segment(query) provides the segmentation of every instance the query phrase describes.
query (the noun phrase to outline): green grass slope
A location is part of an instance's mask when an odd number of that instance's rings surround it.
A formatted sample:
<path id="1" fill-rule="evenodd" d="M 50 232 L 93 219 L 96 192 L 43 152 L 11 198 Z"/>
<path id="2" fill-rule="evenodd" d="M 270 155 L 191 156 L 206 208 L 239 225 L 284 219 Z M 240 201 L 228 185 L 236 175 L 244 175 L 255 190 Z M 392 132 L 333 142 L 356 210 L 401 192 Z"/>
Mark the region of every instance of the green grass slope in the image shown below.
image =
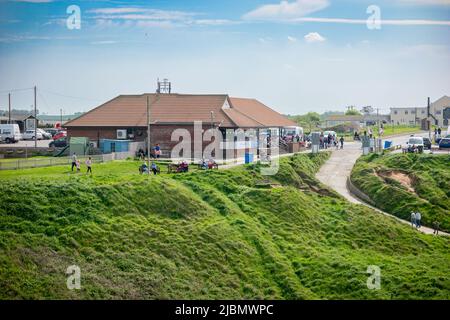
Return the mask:
<path id="1" fill-rule="evenodd" d="M 372 199 L 378 208 L 404 219 L 408 220 L 412 211 L 419 210 L 422 215 L 422 224 L 432 227 L 434 221 L 439 221 L 441 229 L 450 232 L 450 155 L 412 154 L 396 154 L 386 154 L 381 156 L 374 154 L 362 157 L 357 162 L 353 169 L 351 177 L 352 182 Z M 392 171 L 397 171 L 409 176 L 412 182 L 412 190 L 407 188 L 395 179 L 385 178 L 379 174 Z"/>
<path id="2" fill-rule="evenodd" d="M 362 206 L 354 206 L 319 184 L 313 175 L 329 155 L 322 153 L 318 155 L 298 155 L 281 160 L 279 174 L 269 178 L 260 176 L 258 165 L 240 166 L 230 170 L 198 172 L 147 177 L 137 175 L 138 162 L 128 161 L 94 165 L 94 177 L 69 173 L 65 167 L 26 170 L 0 173 L 0 299 L 10 299 L 218 299 L 448 299 L 450 295 L 450 281 L 447 275 L 450 265 L 449 238 L 421 235 L 406 226 Z M 67 290 L 65 268 L 77 264 L 81 269 L 81 290 Z M 369 290 L 366 286 L 368 265 L 378 265 L 381 269 L 381 290 Z"/>

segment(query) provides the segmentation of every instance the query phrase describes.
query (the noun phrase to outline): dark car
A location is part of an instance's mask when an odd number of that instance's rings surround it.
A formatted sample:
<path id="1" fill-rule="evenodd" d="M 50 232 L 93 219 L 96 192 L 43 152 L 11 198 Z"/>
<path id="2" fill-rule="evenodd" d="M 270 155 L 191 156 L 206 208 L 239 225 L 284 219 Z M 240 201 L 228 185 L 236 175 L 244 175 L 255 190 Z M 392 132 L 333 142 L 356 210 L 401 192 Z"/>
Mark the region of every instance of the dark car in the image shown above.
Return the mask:
<path id="1" fill-rule="evenodd" d="M 55 140 L 51 142 L 50 141 L 49 147 L 54 147 L 59 148 L 66 147 L 67 145 L 67 137 L 62 137 L 62 138 Z"/>
<path id="2" fill-rule="evenodd" d="M 444 138 L 440 140 L 439 145 L 439 149 L 450 149 L 450 138 Z"/>
<path id="3" fill-rule="evenodd" d="M 432 150 L 431 149 L 431 144 L 432 146 L 431 140 L 427 137 L 423 137 L 424 149 Z"/>

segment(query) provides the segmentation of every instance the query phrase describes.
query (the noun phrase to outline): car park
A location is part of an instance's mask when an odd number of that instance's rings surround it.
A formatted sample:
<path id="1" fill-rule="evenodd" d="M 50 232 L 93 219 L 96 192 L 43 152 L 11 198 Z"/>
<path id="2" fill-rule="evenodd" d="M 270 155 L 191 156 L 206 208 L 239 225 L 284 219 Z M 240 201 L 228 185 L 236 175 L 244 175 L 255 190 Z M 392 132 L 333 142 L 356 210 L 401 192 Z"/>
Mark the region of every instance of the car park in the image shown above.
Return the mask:
<path id="1" fill-rule="evenodd" d="M 37 139 L 38 140 L 43 140 L 43 136 L 39 131 L 32 129 L 31 130 L 27 130 L 22 134 L 23 140 L 35 140 L 35 136 Z"/>
<path id="2" fill-rule="evenodd" d="M 43 139 L 47 140 L 52 138 L 52 135 L 44 130 L 40 128 L 38 128 L 37 131 L 41 133 L 43 137 Z"/>
<path id="3" fill-rule="evenodd" d="M 46 128 L 45 131 L 50 134 L 51 134 L 52 137 L 61 131 L 60 129 L 56 128 Z"/>
<path id="4" fill-rule="evenodd" d="M 439 149 L 450 149 L 450 137 L 448 138 L 444 138 L 440 140 L 439 145 Z"/>

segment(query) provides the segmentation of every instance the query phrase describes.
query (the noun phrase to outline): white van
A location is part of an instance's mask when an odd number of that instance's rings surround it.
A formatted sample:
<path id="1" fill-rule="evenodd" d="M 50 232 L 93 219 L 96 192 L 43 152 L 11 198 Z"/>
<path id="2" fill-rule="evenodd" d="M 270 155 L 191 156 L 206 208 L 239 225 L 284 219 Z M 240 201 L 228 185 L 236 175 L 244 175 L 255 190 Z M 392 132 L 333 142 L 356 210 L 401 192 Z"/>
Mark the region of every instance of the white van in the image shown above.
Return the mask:
<path id="1" fill-rule="evenodd" d="M 302 127 L 294 126 L 289 126 L 287 127 L 283 127 L 282 130 L 282 135 L 288 137 L 289 139 L 293 139 L 298 135 L 302 140 L 303 134 L 303 129 Z"/>
<path id="2" fill-rule="evenodd" d="M 18 124 L 0 124 L 0 130 L 1 140 L 7 143 L 14 143 L 20 141 L 22 138 Z"/>

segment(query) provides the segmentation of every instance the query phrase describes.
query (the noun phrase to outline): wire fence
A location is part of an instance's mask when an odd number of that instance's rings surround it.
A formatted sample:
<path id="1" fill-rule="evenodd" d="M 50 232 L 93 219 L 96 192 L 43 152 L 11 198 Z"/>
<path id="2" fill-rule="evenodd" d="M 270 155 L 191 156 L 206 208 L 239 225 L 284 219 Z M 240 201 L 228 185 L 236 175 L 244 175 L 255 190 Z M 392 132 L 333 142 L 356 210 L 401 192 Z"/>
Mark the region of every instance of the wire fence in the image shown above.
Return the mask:
<path id="1" fill-rule="evenodd" d="M 34 168 L 55 166 L 64 165 L 69 165 L 73 162 L 71 157 L 48 157 L 46 158 L 15 159 L 6 159 L 0 160 L 0 170 L 12 170 Z M 126 159 L 130 157 L 134 157 L 134 153 L 126 152 L 117 152 L 115 153 L 104 154 L 98 155 L 90 155 L 91 158 L 94 163 L 98 163 L 107 162 L 115 160 L 122 160 Z M 77 156 L 77 159 L 82 163 L 86 161 L 89 156 Z"/>

